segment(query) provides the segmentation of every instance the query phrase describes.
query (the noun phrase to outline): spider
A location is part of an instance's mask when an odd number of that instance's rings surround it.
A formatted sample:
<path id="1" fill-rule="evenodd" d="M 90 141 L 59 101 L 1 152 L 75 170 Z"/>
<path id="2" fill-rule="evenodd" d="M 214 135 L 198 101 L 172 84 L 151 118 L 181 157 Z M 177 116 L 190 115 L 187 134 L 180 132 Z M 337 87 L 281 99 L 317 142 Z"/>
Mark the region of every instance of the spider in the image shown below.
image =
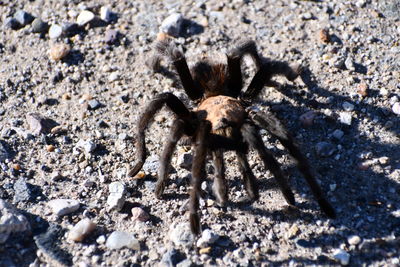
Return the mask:
<path id="1" fill-rule="evenodd" d="M 285 199 L 290 206 L 296 205 L 294 195 L 277 161 L 266 148 L 259 133 L 260 128 L 264 129 L 270 134 L 279 140 L 294 158 L 299 169 L 305 178 L 322 211 L 329 217 L 335 218 L 335 211 L 325 197 L 312 172 L 309 163 L 295 143 L 291 135 L 277 118 L 269 112 L 254 111 L 249 108 L 253 99 L 259 95 L 265 85 L 270 86 L 277 86 L 271 79 L 275 75 L 282 75 L 291 81 L 298 77 L 301 67 L 293 67 L 285 62 L 268 60 L 258 55 L 255 41 L 241 41 L 236 47 L 227 53 L 227 63 L 216 63 L 207 59 L 199 62 L 189 69 L 184 53 L 171 41 L 161 41 L 156 44 L 157 58 L 152 62 L 155 68 L 159 67 L 160 58 L 164 57 L 171 61 L 181 81 L 182 86 L 189 98 L 198 105 L 190 111 L 181 100 L 172 93 L 162 93 L 156 96 L 146 107 L 139 120 L 136 147 L 139 162 L 131 169 L 130 176 L 136 175 L 142 167 L 146 159 L 145 136 L 145 130 L 155 114 L 165 105 L 176 115 L 172 125 L 171 131 L 162 153 L 155 191 L 156 198 L 161 198 L 165 187 L 172 155 L 179 140 L 184 136 L 190 138 L 194 153 L 191 172 L 192 176 L 189 206 L 191 231 L 197 236 L 201 231 L 200 218 L 198 212 L 202 181 L 206 178 L 205 166 L 207 155 L 211 153 L 215 171 L 215 176 L 212 187 L 217 203 L 222 206 L 226 204 L 228 199 L 228 189 L 225 177 L 224 152 L 230 150 L 235 151 L 245 189 L 250 200 L 254 201 L 259 198 L 258 184 L 247 159 L 247 154 L 250 148 L 257 151 L 265 166 L 273 175 Z M 242 91 L 243 83 L 241 68 L 242 57 L 250 55 L 255 63 L 257 70 L 246 90 Z"/>

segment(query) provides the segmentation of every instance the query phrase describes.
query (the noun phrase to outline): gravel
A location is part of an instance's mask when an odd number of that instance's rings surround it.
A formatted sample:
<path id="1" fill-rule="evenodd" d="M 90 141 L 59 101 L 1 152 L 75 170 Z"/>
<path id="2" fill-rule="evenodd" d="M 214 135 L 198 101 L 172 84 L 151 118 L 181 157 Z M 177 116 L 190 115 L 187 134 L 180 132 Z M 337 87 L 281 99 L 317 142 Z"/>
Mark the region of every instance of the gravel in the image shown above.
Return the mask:
<path id="1" fill-rule="evenodd" d="M 0 8 L 2 32 L 0 39 L 0 198 L 15 207 L 13 215 L 22 218 L 31 231 L 10 231 L 0 250 L 0 266 L 157 266 L 160 262 L 180 266 L 336 266 L 347 261 L 349 266 L 381 266 L 398 264 L 400 168 L 400 124 L 399 1 L 258 1 L 175 1 L 54 1 L 18 1 L 2 1 Z M 147 157 L 145 166 L 137 176 L 129 177 L 125 174 L 137 162 L 136 147 L 137 122 L 145 105 L 158 93 L 172 92 L 190 106 L 190 102 L 176 79 L 170 62 L 160 61 L 160 73 L 153 73 L 144 63 L 153 56 L 154 40 L 172 38 L 185 53 L 190 67 L 207 54 L 218 61 L 240 40 L 246 38 L 255 40 L 260 54 L 272 60 L 281 60 L 304 67 L 302 76 L 291 82 L 282 77 L 273 78 L 280 85 L 276 88 L 266 87 L 254 103 L 253 109 L 274 113 L 287 127 L 308 160 L 322 188 L 339 215 L 334 219 L 328 219 L 321 212 L 306 183 L 286 149 L 265 131 L 260 132 L 266 146 L 282 166 L 295 195 L 297 208 L 288 207 L 272 176 L 254 151 L 247 156 L 260 188 L 260 199 L 252 204 L 242 200 L 246 195 L 234 152 L 225 153 L 226 177 L 229 189 L 229 202 L 225 208 L 218 207 L 211 190 L 214 172 L 210 159 L 207 164 L 207 175 L 200 201 L 201 227 L 219 237 L 214 241 L 192 236 L 188 227 L 188 204 L 190 185 L 190 159 L 194 153 L 180 142 L 174 152 L 164 195 L 158 200 L 154 193 L 160 158 L 174 119 L 168 108 L 160 109 L 146 134 Z M 97 227 L 80 242 L 71 241 L 68 234 L 81 220 L 89 219 Z M 52 200 L 78 201 L 78 209 L 58 217 L 59 207 L 48 208 Z M 111 210 L 107 202 L 113 192 L 109 186 L 115 182 L 124 184 L 124 191 L 116 197 L 118 209 Z M 251 58 L 245 58 L 242 63 L 244 86 L 248 85 L 255 72 Z M 116 242 L 118 249 L 109 249 L 105 244 L 115 231 L 125 233 Z M 70 48 L 55 59 L 48 53 L 58 44 Z M 27 19 L 25 13 L 36 19 Z"/>

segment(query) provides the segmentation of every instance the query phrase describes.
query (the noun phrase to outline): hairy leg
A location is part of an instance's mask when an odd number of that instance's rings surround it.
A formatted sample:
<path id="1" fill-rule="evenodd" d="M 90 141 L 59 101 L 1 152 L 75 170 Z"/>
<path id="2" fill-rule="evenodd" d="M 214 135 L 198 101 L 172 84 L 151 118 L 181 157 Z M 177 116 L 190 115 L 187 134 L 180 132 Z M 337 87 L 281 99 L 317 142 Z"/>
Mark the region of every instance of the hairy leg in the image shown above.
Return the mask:
<path id="1" fill-rule="evenodd" d="M 322 211 L 329 217 L 333 218 L 336 216 L 335 211 L 328 201 L 325 197 L 312 172 L 309 164 L 307 159 L 296 145 L 293 138 L 285 128 L 284 126 L 273 114 L 269 113 L 257 112 L 259 113 L 252 113 L 251 116 L 253 121 L 261 127 L 265 129 L 272 135 L 278 139 L 288 150 L 295 160 L 297 165 L 299 169 L 302 173 L 310 187 L 313 194 L 319 204 Z"/>
<path id="2" fill-rule="evenodd" d="M 213 191 L 215 196 L 217 200 L 218 205 L 223 206 L 225 206 L 227 201 L 228 201 L 228 194 L 227 183 L 225 177 L 225 167 L 223 155 L 223 150 L 219 149 L 219 150 L 212 151 L 213 160 L 214 166 L 216 172 L 215 177 L 216 175 L 213 185 Z"/>
<path id="3" fill-rule="evenodd" d="M 211 124 L 207 121 L 202 121 L 199 126 L 194 146 L 194 155 L 192 167 L 192 188 L 190 194 L 190 201 L 189 205 L 190 217 L 190 221 L 191 231 L 196 235 L 200 234 L 201 230 L 200 218 L 198 214 L 199 203 L 199 199 L 201 192 L 201 184 L 205 177 L 206 176 L 205 167 L 207 152 L 207 141 L 209 133 L 211 129 Z"/>
<path id="4" fill-rule="evenodd" d="M 237 158 L 239 165 L 239 169 L 242 175 L 246 191 L 250 199 L 254 201 L 258 199 L 259 197 L 259 191 L 257 182 L 255 177 L 250 167 L 247 159 L 246 154 L 245 154 L 241 152 L 237 152 Z"/>
<path id="5" fill-rule="evenodd" d="M 149 123 L 154 116 L 156 112 L 160 110 L 165 103 L 175 114 L 176 114 L 178 118 L 185 122 L 185 130 L 190 136 L 190 131 L 194 131 L 191 127 L 191 113 L 185 106 L 176 96 L 171 93 L 164 93 L 156 96 L 147 106 L 142 114 L 138 123 L 136 141 L 136 151 L 138 159 L 137 163 L 134 167 L 129 173 L 130 177 L 136 175 L 142 167 L 144 163 L 146 158 L 145 135 L 145 131 Z"/>
<path id="6" fill-rule="evenodd" d="M 276 160 L 272 155 L 266 148 L 264 144 L 260 135 L 259 135 L 257 127 L 253 125 L 247 123 L 242 126 L 242 133 L 244 140 L 250 144 L 253 148 L 257 150 L 260 156 L 264 163 L 265 167 L 269 169 L 274 176 L 277 182 L 279 187 L 283 194 L 288 204 L 295 205 L 294 195 L 288 184 L 286 178 L 282 172 L 278 162 Z"/>
<path id="7" fill-rule="evenodd" d="M 168 177 L 168 173 L 171 161 L 171 159 L 177 143 L 183 134 L 184 128 L 184 121 L 177 119 L 179 120 L 175 120 L 171 128 L 171 133 L 165 145 L 160 161 L 160 166 L 158 175 L 158 179 L 156 184 L 155 193 L 157 198 L 160 198 L 164 191 L 166 181 Z"/>

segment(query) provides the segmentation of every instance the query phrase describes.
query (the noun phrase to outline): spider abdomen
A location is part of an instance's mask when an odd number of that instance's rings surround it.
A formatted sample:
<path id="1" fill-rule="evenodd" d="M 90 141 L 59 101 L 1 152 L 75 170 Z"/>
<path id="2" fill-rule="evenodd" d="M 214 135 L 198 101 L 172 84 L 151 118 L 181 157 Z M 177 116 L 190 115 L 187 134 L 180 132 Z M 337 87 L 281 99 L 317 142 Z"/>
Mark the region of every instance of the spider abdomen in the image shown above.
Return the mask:
<path id="1" fill-rule="evenodd" d="M 212 133 L 220 133 L 222 129 L 233 126 L 240 127 L 243 123 L 246 117 L 246 113 L 244 109 L 239 100 L 231 97 L 222 95 L 206 98 L 199 106 L 197 110 L 198 115 L 201 119 L 205 119 L 211 122 L 212 126 Z"/>

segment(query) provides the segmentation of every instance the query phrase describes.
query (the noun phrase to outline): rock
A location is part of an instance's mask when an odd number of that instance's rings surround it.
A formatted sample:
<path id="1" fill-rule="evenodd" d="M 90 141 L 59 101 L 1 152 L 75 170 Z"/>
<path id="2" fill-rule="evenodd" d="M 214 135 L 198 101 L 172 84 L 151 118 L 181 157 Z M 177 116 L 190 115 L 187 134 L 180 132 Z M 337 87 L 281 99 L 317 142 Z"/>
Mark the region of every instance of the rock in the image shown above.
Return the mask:
<path id="1" fill-rule="evenodd" d="M 195 239 L 195 237 L 192 232 L 191 232 L 189 223 L 179 223 L 177 224 L 175 223 L 171 225 L 169 233 L 169 239 L 177 246 L 190 247 L 193 243 Z"/>
<path id="2" fill-rule="evenodd" d="M 330 41 L 330 37 L 328 29 L 321 29 L 319 33 L 319 39 L 320 39 L 322 43 L 329 43 Z"/>
<path id="3" fill-rule="evenodd" d="M 12 154 L 8 147 L 8 146 L 5 141 L 0 140 L 0 162 L 4 162 L 6 159 L 10 159 L 12 156 Z"/>
<path id="4" fill-rule="evenodd" d="M 368 86 L 366 83 L 361 83 L 358 85 L 357 92 L 360 96 L 364 97 L 368 96 L 369 87 Z"/>
<path id="5" fill-rule="evenodd" d="M 8 29 L 17 30 L 22 27 L 21 26 L 21 25 L 15 18 L 11 17 L 7 17 L 4 21 L 4 28 Z"/>
<path id="6" fill-rule="evenodd" d="M 112 13 L 110 8 L 106 6 L 102 6 L 100 10 L 100 18 L 104 21 L 108 23 L 112 20 Z"/>
<path id="7" fill-rule="evenodd" d="M 47 205 L 51 208 L 53 213 L 60 217 L 74 212 L 79 209 L 80 205 L 80 204 L 77 200 L 69 199 L 56 199 L 48 202 Z"/>
<path id="8" fill-rule="evenodd" d="M 176 267 L 191 267 L 195 266 L 193 262 L 189 259 L 186 259 L 182 261 L 177 264 Z"/>
<path id="9" fill-rule="evenodd" d="M 76 23 L 67 22 L 63 22 L 61 25 L 62 29 L 62 32 L 67 36 L 71 37 L 77 34 L 81 31 L 81 26 L 80 26 Z"/>
<path id="10" fill-rule="evenodd" d="M 351 125 L 352 121 L 352 117 L 351 113 L 347 112 L 340 112 L 339 115 L 339 121 L 344 124 L 349 125 Z"/>
<path id="11" fill-rule="evenodd" d="M 340 262 L 341 265 L 348 265 L 350 260 L 350 254 L 349 254 L 345 251 L 342 249 L 335 249 L 333 253 L 333 258 Z"/>
<path id="12" fill-rule="evenodd" d="M 93 100 L 89 100 L 88 103 L 88 108 L 91 110 L 95 110 L 101 107 L 101 103 L 97 100 L 95 99 L 91 99 Z"/>
<path id="13" fill-rule="evenodd" d="M 76 21 L 79 26 L 82 26 L 92 21 L 95 17 L 94 13 L 91 13 L 93 12 L 87 10 L 83 10 L 78 16 Z"/>
<path id="14" fill-rule="evenodd" d="M 46 32 L 49 28 L 49 27 L 48 23 L 44 22 L 41 18 L 35 18 L 31 25 L 31 32 L 36 33 L 42 33 Z"/>
<path id="15" fill-rule="evenodd" d="M 185 152 L 180 154 L 179 155 L 177 161 L 178 166 L 182 168 L 186 169 L 190 171 L 191 169 L 193 158 L 193 156 L 191 152 Z"/>
<path id="16" fill-rule="evenodd" d="M 57 24 L 52 24 L 49 29 L 49 38 L 54 39 L 55 39 L 61 36 L 63 32 L 63 30 L 61 26 Z"/>
<path id="17" fill-rule="evenodd" d="M 106 243 L 106 247 L 109 249 L 120 249 L 125 247 L 131 249 L 136 250 L 140 250 L 140 244 L 138 240 L 131 233 L 118 231 L 114 231 L 107 239 Z"/>
<path id="18" fill-rule="evenodd" d="M 69 54 L 70 50 L 70 46 L 66 44 L 62 43 L 58 43 L 60 44 L 56 44 L 51 47 L 49 53 L 51 59 L 57 61 L 58 61 L 64 58 Z"/>
<path id="19" fill-rule="evenodd" d="M 315 118 L 316 117 L 316 113 L 313 111 L 308 111 L 300 116 L 299 119 L 301 123 L 304 127 L 312 126 Z"/>
<path id="20" fill-rule="evenodd" d="M 106 30 L 105 34 L 105 38 L 104 40 L 107 44 L 111 44 L 115 43 L 118 39 L 119 34 L 117 30 L 111 29 L 107 29 L 109 30 Z M 117 80 L 116 78 L 115 80 Z"/>
<path id="21" fill-rule="evenodd" d="M 110 82 L 114 82 L 120 79 L 120 77 L 118 73 L 116 72 L 112 72 L 109 76 L 108 81 Z"/>
<path id="22" fill-rule="evenodd" d="M 163 256 L 160 263 L 161 266 L 172 267 L 177 266 L 178 263 L 183 260 L 183 256 L 179 253 L 179 251 L 173 248 L 169 250 L 163 255 Z"/>
<path id="23" fill-rule="evenodd" d="M 296 237 L 300 232 L 300 230 L 296 224 L 293 224 L 285 234 L 285 236 L 287 239 L 291 239 Z"/>
<path id="24" fill-rule="evenodd" d="M 141 208 L 139 207 L 135 207 L 131 209 L 132 215 L 132 220 L 135 221 L 145 222 L 149 220 L 150 219 L 150 215 L 145 211 Z"/>
<path id="25" fill-rule="evenodd" d="M 85 218 L 80 221 L 72 228 L 68 234 L 68 239 L 74 241 L 78 242 L 82 242 L 84 238 L 90 234 L 96 227 L 96 224 L 93 222 L 88 218 Z"/>
<path id="26" fill-rule="evenodd" d="M 336 129 L 332 134 L 332 135 L 335 139 L 339 140 L 344 136 L 344 132 L 338 129 Z"/>
<path id="27" fill-rule="evenodd" d="M 125 202 L 125 194 L 126 190 L 124 184 L 120 182 L 112 182 L 109 186 L 109 195 L 107 199 L 107 203 L 109 211 L 110 210 L 115 210 L 120 211 L 122 208 Z"/>
<path id="28" fill-rule="evenodd" d="M 18 10 L 14 15 L 14 17 L 18 22 L 20 25 L 25 26 L 31 23 L 34 19 L 34 17 L 30 14 L 22 10 Z"/>
<path id="29" fill-rule="evenodd" d="M 400 102 L 397 102 L 393 104 L 392 109 L 393 113 L 397 114 L 395 115 L 400 115 Z"/>
<path id="30" fill-rule="evenodd" d="M 165 19 L 164 20 L 161 25 L 160 27 L 160 31 L 172 36 L 177 37 L 179 36 L 181 31 L 183 20 L 183 16 L 179 13 L 173 13 Z"/>
<path id="31" fill-rule="evenodd" d="M 51 119 L 45 117 L 37 113 L 29 113 L 26 115 L 26 119 L 29 126 L 30 130 L 33 135 L 38 135 L 42 133 L 46 134 L 51 132 L 51 129 L 59 125 L 58 123 Z"/>
<path id="32" fill-rule="evenodd" d="M 10 204 L 1 199 L 0 200 L 0 245 L 6 242 L 8 238 L 11 233 L 16 233 L 21 232 L 30 231 L 30 226 L 27 218 L 23 215 L 17 212 L 17 210 Z"/>
<path id="33" fill-rule="evenodd" d="M 13 201 L 16 203 L 20 202 L 24 202 L 28 201 L 32 198 L 32 194 L 31 190 L 29 186 L 24 178 L 19 178 L 14 184 L 13 188 L 15 193 Z"/>
<path id="34" fill-rule="evenodd" d="M 323 157 L 328 157 L 333 155 L 333 154 L 336 150 L 335 146 L 333 144 L 326 142 L 320 142 L 316 145 L 315 149 L 318 156 Z"/>
<path id="35" fill-rule="evenodd" d="M 350 245 L 357 245 L 361 242 L 361 238 L 360 237 L 356 235 L 351 235 L 353 236 L 349 236 L 347 240 Z"/>
<path id="36" fill-rule="evenodd" d="M 244 258 L 245 255 L 244 254 L 243 250 L 240 248 L 237 249 L 233 251 L 233 255 L 234 257 L 239 259 Z"/>
<path id="37" fill-rule="evenodd" d="M 197 240 L 197 247 L 204 248 L 214 243 L 218 240 L 219 236 L 209 229 L 205 229 L 202 233 L 201 237 Z"/>
<path id="38" fill-rule="evenodd" d="M 355 66 L 354 62 L 352 58 L 348 56 L 345 61 L 344 63 L 346 68 L 351 71 L 355 71 Z"/>
<path id="39" fill-rule="evenodd" d="M 96 240 L 97 243 L 100 244 L 104 244 L 106 241 L 106 237 L 104 235 L 100 235 Z"/>
<path id="40" fill-rule="evenodd" d="M 90 153 L 94 152 L 97 147 L 97 146 L 94 142 L 90 140 L 85 140 L 81 139 L 77 142 L 76 146 L 84 149 L 85 152 L 89 154 Z"/>
<path id="41" fill-rule="evenodd" d="M 154 155 L 147 158 L 143 166 L 143 170 L 148 173 L 157 173 L 157 172 L 159 168 L 159 157 Z"/>
<path id="42" fill-rule="evenodd" d="M 343 109 L 346 111 L 353 111 L 354 109 L 354 105 L 346 101 L 342 104 Z"/>

